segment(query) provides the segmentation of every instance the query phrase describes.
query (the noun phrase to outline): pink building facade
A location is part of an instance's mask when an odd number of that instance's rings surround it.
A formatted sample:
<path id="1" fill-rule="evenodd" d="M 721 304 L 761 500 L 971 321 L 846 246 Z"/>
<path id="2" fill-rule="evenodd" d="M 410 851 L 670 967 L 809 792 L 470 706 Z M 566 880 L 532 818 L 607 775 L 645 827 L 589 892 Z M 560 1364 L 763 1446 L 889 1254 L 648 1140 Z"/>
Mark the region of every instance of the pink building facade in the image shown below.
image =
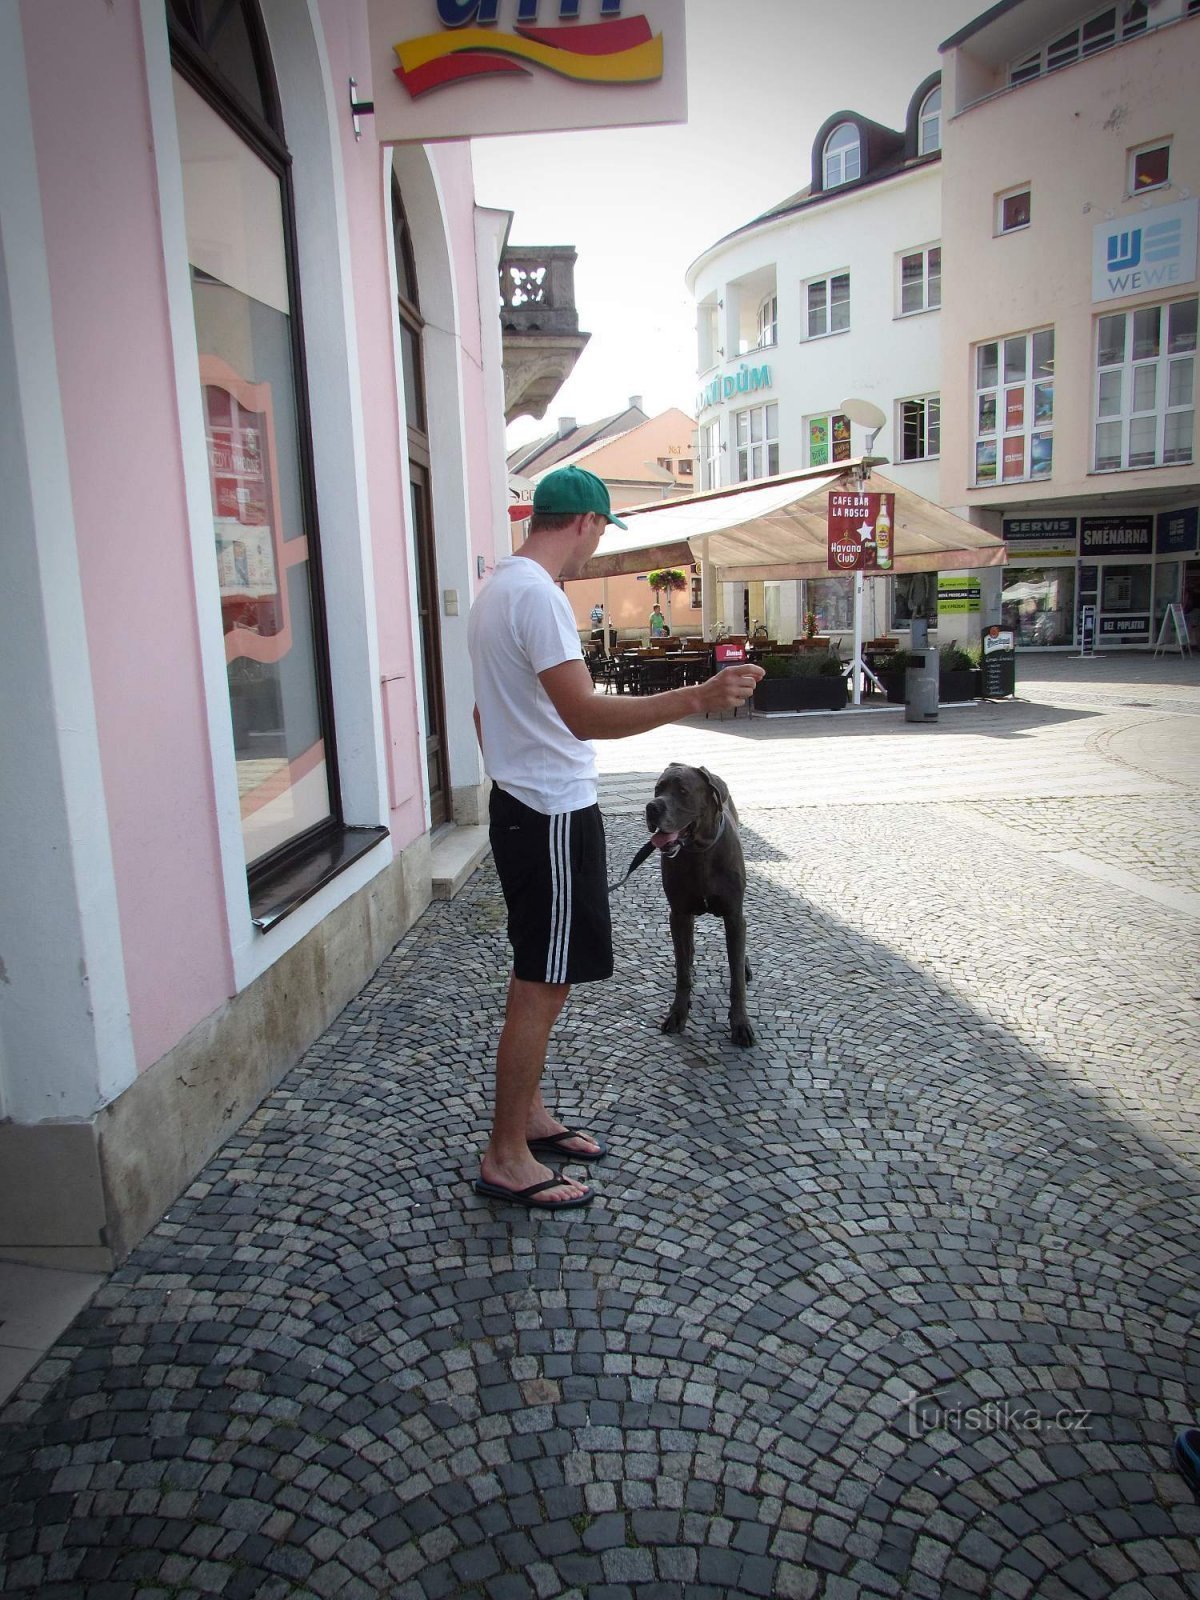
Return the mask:
<path id="1" fill-rule="evenodd" d="M 25 0 L 0 12 L 0 397 L 7 527 L 1 557 L 6 666 L 0 787 L 0 1256 L 92 1269 L 117 1261 L 353 994 L 430 900 L 439 830 L 480 821 L 485 785 L 473 731 L 464 628 L 473 591 L 508 546 L 497 271 L 509 215 L 475 206 L 467 144 L 379 146 L 369 115 L 353 126 L 347 82 L 370 100 L 365 0 L 263 0 L 222 10 L 175 0 Z"/>

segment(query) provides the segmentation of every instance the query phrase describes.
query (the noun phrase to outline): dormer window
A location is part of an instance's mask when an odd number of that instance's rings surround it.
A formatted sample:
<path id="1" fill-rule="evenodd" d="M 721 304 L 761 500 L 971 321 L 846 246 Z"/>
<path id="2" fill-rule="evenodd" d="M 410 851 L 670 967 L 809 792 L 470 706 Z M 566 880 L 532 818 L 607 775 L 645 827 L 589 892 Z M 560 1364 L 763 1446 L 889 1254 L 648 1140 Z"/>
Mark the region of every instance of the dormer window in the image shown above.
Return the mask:
<path id="1" fill-rule="evenodd" d="M 823 155 L 823 187 L 827 190 L 858 179 L 861 175 L 860 139 L 858 129 L 853 123 L 846 122 L 838 125 L 830 134 L 825 143 Z"/>
<path id="2" fill-rule="evenodd" d="M 930 91 L 922 104 L 919 116 L 919 133 L 918 148 L 919 154 L 924 155 L 936 152 L 941 149 L 941 121 L 942 91 L 940 85 Z"/>

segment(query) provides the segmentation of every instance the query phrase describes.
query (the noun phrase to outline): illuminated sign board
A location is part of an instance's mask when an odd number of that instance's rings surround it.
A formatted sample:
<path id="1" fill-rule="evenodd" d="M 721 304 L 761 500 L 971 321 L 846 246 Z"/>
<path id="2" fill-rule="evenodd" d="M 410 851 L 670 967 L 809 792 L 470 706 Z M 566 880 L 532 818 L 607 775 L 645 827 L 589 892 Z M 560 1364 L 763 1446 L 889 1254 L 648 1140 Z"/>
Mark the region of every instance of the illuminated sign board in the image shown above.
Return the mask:
<path id="1" fill-rule="evenodd" d="M 384 144 L 687 121 L 684 0 L 533 0 L 368 0 L 373 99 L 377 137 Z"/>

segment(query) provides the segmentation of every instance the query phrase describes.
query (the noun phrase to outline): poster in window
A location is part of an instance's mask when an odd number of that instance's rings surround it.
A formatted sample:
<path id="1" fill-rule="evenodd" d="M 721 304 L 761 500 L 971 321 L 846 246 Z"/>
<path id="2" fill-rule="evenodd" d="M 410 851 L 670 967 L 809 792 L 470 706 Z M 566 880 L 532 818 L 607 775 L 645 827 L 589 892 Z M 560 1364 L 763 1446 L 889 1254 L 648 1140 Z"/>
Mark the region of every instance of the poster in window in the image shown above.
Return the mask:
<path id="1" fill-rule="evenodd" d="M 849 419 L 845 415 L 837 414 L 832 417 L 832 435 L 833 445 L 832 458 L 835 462 L 849 460 L 851 456 L 851 432 Z"/>
<path id="2" fill-rule="evenodd" d="M 1030 474 L 1031 478 L 1049 478 L 1052 474 L 1053 436 L 1048 434 L 1034 434 L 1031 439 Z"/>
<path id="3" fill-rule="evenodd" d="M 1023 387 L 1007 389 L 1005 396 L 1005 425 L 1006 431 L 1010 431 L 1023 428 L 1025 419 L 1025 396 Z"/>
<path id="4" fill-rule="evenodd" d="M 994 441 L 978 442 L 976 448 L 976 484 L 995 483 L 997 475 L 997 448 Z"/>
<path id="5" fill-rule="evenodd" d="M 1004 439 L 1002 476 L 1006 480 L 1023 478 L 1025 474 L 1025 441 L 1022 435 Z"/>
<path id="6" fill-rule="evenodd" d="M 285 543 L 277 509 L 280 505 L 271 385 L 246 381 L 221 358 L 206 353 L 199 359 L 210 475 L 216 560 L 227 660 L 246 658 L 260 662 L 279 662 L 291 649 L 292 639 L 285 571 L 288 566 L 307 558 L 307 542 L 302 536 Z"/>
<path id="7" fill-rule="evenodd" d="M 995 432 L 996 427 L 996 396 L 994 392 L 979 395 L 977 432 L 982 434 Z"/>
<path id="8" fill-rule="evenodd" d="M 1034 385 L 1034 424 L 1043 424 L 1052 420 L 1054 405 L 1052 382 L 1041 382 Z"/>
<path id="9" fill-rule="evenodd" d="M 830 460 L 829 449 L 829 431 L 827 419 L 814 419 L 809 425 L 809 447 L 810 465 L 819 466 L 827 464 Z"/>

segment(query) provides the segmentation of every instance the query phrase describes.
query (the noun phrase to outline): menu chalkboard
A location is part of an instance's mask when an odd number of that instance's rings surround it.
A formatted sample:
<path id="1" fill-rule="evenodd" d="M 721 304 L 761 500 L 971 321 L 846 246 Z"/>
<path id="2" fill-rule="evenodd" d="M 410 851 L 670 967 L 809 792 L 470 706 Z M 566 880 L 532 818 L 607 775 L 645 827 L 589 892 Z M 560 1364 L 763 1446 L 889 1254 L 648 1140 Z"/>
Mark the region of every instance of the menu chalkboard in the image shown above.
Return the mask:
<path id="1" fill-rule="evenodd" d="M 983 636 L 981 666 L 983 699 L 991 699 L 1015 695 L 1015 640 L 1011 630 L 1002 630 L 993 625 Z"/>

